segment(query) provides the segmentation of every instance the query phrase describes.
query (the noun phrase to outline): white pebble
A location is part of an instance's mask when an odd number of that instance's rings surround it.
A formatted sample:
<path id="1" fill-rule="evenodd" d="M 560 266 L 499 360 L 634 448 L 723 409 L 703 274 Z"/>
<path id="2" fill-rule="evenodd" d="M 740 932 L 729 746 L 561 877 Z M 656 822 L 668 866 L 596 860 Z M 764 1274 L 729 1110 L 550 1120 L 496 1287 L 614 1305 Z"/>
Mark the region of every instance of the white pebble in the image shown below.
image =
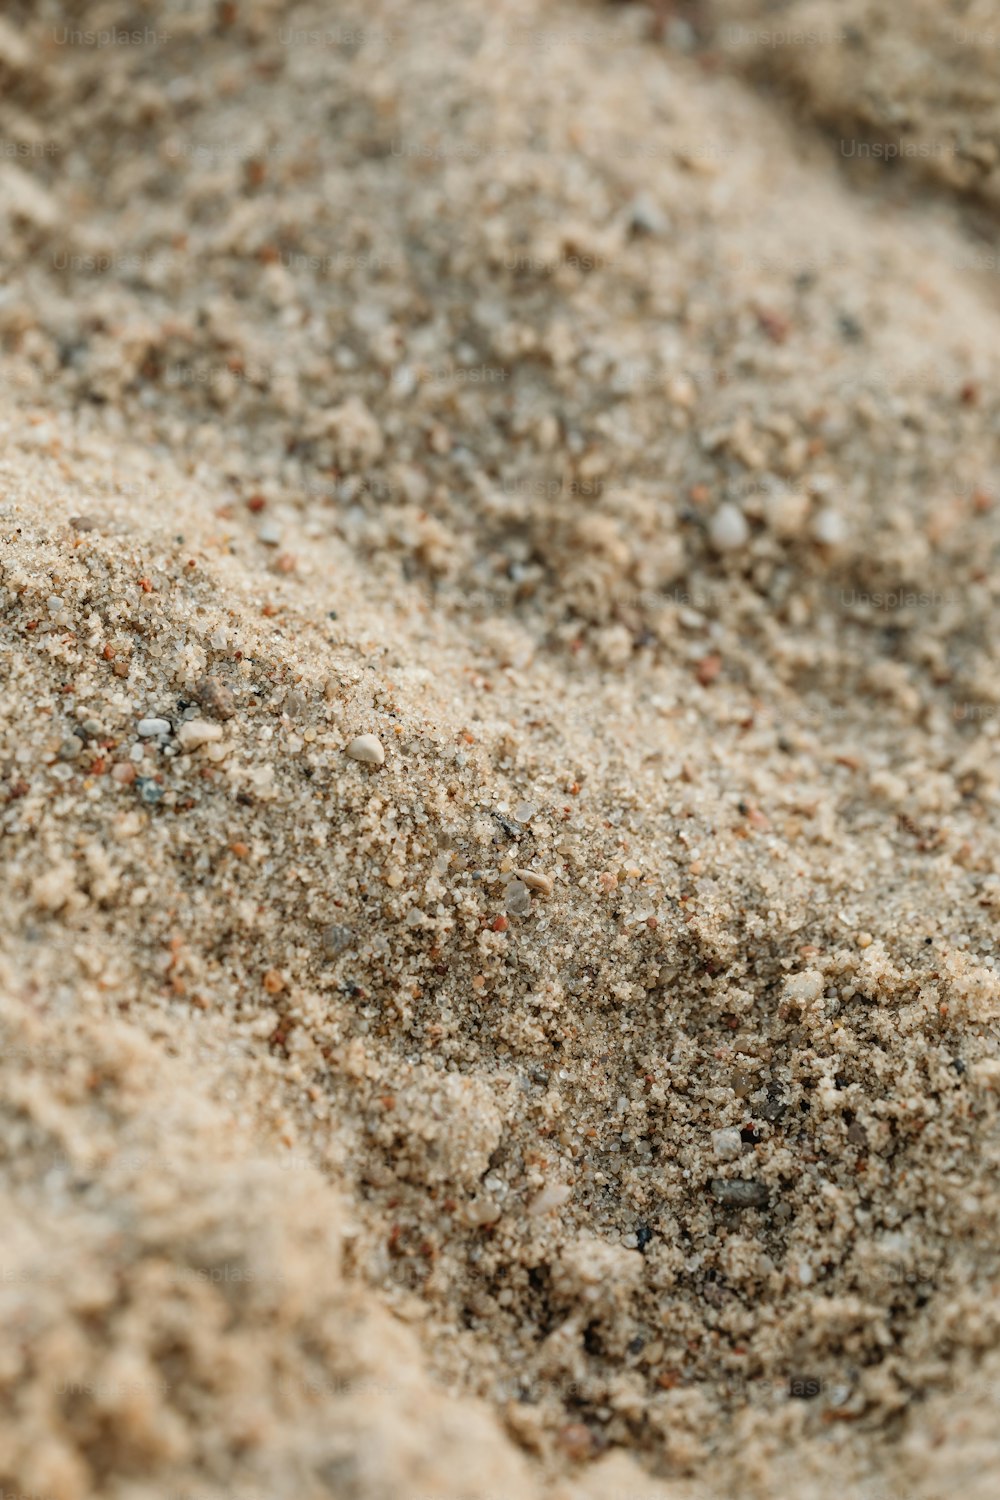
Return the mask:
<path id="1" fill-rule="evenodd" d="M 529 890 L 533 890 L 547 896 L 552 894 L 553 882 L 549 876 L 524 869 L 515 869 L 513 873 Z"/>
<path id="2" fill-rule="evenodd" d="M 171 731 L 171 726 L 168 720 L 161 718 L 144 718 L 138 722 L 137 731 L 140 737 L 149 738 L 169 735 Z"/>
<path id="3" fill-rule="evenodd" d="M 719 552 L 733 551 L 745 546 L 749 538 L 749 526 L 741 510 L 730 502 L 724 502 L 712 517 L 709 528 L 709 539 L 714 549 Z"/>
<path id="4" fill-rule="evenodd" d="M 824 974 L 816 970 L 807 970 L 787 977 L 785 983 L 786 999 L 799 1004 L 812 1005 L 822 997 L 825 986 Z"/>
<path id="5" fill-rule="evenodd" d="M 280 527 L 274 521 L 268 521 L 261 524 L 257 532 L 257 540 L 264 545 L 271 546 L 277 546 L 281 544 L 282 535 Z"/>
<path id="6" fill-rule="evenodd" d="M 382 765 L 385 760 L 385 753 L 382 745 L 376 736 L 372 734 L 364 734 L 354 738 L 347 747 L 346 753 L 351 758 L 363 763 Z"/>
<path id="7" fill-rule="evenodd" d="M 189 750 L 193 750 L 210 743 L 221 740 L 223 733 L 222 725 L 203 720 L 194 719 L 183 723 L 180 727 L 177 738 L 182 747 Z"/>
<path id="8" fill-rule="evenodd" d="M 572 1194 L 572 1186 L 555 1181 L 545 1185 L 527 1206 L 527 1213 L 532 1216 L 539 1216 L 558 1208 L 568 1201 Z"/>
<path id="9" fill-rule="evenodd" d="M 647 193 L 639 193 L 628 206 L 626 211 L 630 228 L 635 232 L 656 236 L 666 234 L 670 222 Z"/>
<path id="10" fill-rule="evenodd" d="M 728 1127 L 712 1131 L 712 1147 L 714 1156 L 720 1161 L 735 1161 L 742 1155 L 742 1140 L 740 1130 L 734 1127 Z"/>
<path id="11" fill-rule="evenodd" d="M 474 1200 L 466 1205 L 465 1211 L 467 1222 L 478 1227 L 495 1223 L 500 1219 L 501 1209 L 492 1199 L 484 1198 L 479 1200 Z"/>
<path id="12" fill-rule="evenodd" d="M 812 527 L 813 536 L 816 541 L 826 546 L 837 547 L 843 544 L 847 538 L 847 526 L 841 514 L 832 508 L 825 507 L 815 515 Z"/>

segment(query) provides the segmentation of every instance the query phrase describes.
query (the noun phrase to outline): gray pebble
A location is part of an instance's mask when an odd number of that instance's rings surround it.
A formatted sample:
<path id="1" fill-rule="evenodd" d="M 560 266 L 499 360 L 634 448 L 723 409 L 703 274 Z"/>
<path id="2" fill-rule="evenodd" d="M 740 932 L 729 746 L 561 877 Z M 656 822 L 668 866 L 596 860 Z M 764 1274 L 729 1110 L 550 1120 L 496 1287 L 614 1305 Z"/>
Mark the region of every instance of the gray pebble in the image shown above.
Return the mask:
<path id="1" fill-rule="evenodd" d="M 507 884 L 504 894 L 505 907 L 508 914 L 518 916 L 524 916 L 530 914 L 532 907 L 530 893 L 526 884 L 519 879 L 514 879 Z"/>
<path id="2" fill-rule="evenodd" d="M 171 730 L 170 722 L 164 718 L 150 717 L 139 721 L 137 728 L 138 735 L 143 738 L 162 737 L 170 734 Z"/>
<path id="3" fill-rule="evenodd" d="M 324 949 L 328 956 L 336 956 L 343 952 L 351 945 L 354 935 L 352 930 L 347 926 L 335 923 L 328 926 L 323 930 L 321 939 Z"/>
<path id="4" fill-rule="evenodd" d="M 58 753 L 59 759 L 63 761 L 73 761 L 84 751 L 84 741 L 75 735 L 69 735 L 60 745 Z"/>
<path id="5" fill-rule="evenodd" d="M 711 1180 L 710 1189 L 717 1202 L 725 1206 L 740 1208 L 752 1207 L 758 1208 L 767 1206 L 769 1196 L 767 1187 L 763 1184 L 752 1180 L 736 1179 L 729 1180 L 716 1178 Z"/>
<path id="6" fill-rule="evenodd" d="M 151 806 L 158 804 L 162 799 L 164 794 L 161 786 L 152 778 L 142 777 L 136 779 L 135 786 L 140 800 L 145 804 Z"/>

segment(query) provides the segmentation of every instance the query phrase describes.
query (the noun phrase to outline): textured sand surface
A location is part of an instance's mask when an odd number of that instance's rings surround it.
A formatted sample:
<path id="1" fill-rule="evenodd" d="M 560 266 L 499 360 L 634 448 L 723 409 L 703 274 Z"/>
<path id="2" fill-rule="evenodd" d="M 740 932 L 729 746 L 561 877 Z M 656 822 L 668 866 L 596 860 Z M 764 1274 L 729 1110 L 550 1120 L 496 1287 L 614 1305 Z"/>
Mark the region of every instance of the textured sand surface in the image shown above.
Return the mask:
<path id="1" fill-rule="evenodd" d="M 994 1496 L 1000 1464 L 1000 985 L 994 953 L 1000 903 L 998 305 L 988 254 L 994 179 L 844 154 L 838 141 L 875 137 L 897 104 L 930 140 L 959 132 L 960 93 L 897 60 L 934 44 L 929 6 L 885 24 L 851 4 L 864 72 L 835 50 L 734 42 L 734 29 L 778 24 L 760 5 L 661 14 L 515 0 L 396 8 L 379 0 L 360 13 L 311 4 L 17 7 L 0 24 L 0 862 L 0 1492 L 58 1500 L 431 1500 L 929 1499 Z M 968 138 L 992 140 L 998 87 L 982 47 L 962 84 L 985 95 Z M 827 10 L 790 6 L 781 22 L 833 26 Z"/>
<path id="2" fill-rule="evenodd" d="M 833 6 L 812 0 L 762 6 L 757 0 L 715 0 L 698 15 L 706 36 L 728 59 L 760 78 L 780 83 L 800 101 L 805 113 L 823 124 L 834 139 L 838 154 L 848 163 L 871 162 L 925 178 L 927 182 L 956 192 L 992 213 L 1000 202 L 1000 14 L 994 0 L 917 0 L 898 8 L 857 0 Z M 982 216 L 970 252 L 996 253 L 990 217 Z"/>

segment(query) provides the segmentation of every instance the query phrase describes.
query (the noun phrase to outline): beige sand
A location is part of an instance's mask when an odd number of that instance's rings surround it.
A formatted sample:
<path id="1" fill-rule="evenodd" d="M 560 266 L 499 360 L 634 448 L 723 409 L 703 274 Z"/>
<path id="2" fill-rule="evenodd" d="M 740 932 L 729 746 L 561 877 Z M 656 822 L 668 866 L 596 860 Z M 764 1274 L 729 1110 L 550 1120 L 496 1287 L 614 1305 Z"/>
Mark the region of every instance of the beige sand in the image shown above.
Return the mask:
<path id="1" fill-rule="evenodd" d="M 997 911 L 1000 907 L 994 554 L 999 541 L 997 284 L 969 218 L 989 213 L 990 193 L 920 170 L 856 172 L 814 120 L 857 122 L 858 100 L 820 52 L 731 58 L 724 25 L 773 23 L 745 7 L 670 17 L 656 46 L 643 11 L 511 0 L 345 10 L 258 2 L 144 12 L 155 35 L 101 42 L 122 16 L 112 4 L 8 20 L 0 31 L 2 454 L 0 458 L 0 990 L 2 998 L 0 1489 L 53 1500 L 382 1500 L 982 1498 L 996 1494 L 1000 1369 Z M 806 116 L 753 81 L 762 75 L 797 88 Z M 345 754 L 359 735 L 376 737 L 385 762 Z"/>

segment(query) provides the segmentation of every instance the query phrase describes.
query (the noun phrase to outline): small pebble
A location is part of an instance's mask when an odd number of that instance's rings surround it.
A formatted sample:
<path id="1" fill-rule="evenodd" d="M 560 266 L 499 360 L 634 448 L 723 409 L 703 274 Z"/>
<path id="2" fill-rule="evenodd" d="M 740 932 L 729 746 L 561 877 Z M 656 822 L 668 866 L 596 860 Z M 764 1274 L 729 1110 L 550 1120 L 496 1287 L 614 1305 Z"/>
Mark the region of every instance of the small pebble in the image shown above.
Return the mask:
<path id="1" fill-rule="evenodd" d="M 732 1076 L 731 1087 L 738 1098 L 745 1098 L 753 1091 L 754 1083 L 752 1076 L 742 1070 L 736 1069 Z"/>
<path id="2" fill-rule="evenodd" d="M 732 1127 L 715 1130 L 712 1134 L 712 1147 L 715 1157 L 722 1161 L 735 1161 L 742 1155 L 742 1139 L 739 1129 Z"/>
<path id="3" fill-rule="evenodd" d="M 69 735 L 60 745 L 58 753 L 59 759 L 65 761 L 75 760 L 82 752 L 84 748 L 84 741 L 76 735 Z"/>
<path id="4" fill-rule="evenodd" d="M 385 760 L 385 753 L 382 745 L 375 735 L 369 734 L 364 734 L 353 739 L 347 747 L 346 752 L 348 756 L 359 762 L 381 766 Z"/>
<path id="5" fill-rule="evenodd" d="M 666 385 L 666 393 L 671 403 L 683 411 L 690 411 L 697 401 L 697 389 L 693 381 L 685 374 L 678 374 L 669 378 Z M 703 503 L 708 497 L 707 487 L 703 486 L 695 486 L 691 493 L 692 501 L 697 504 Z M 700 493 L 704 490 L 705 494 Z"/>
<path id="6" fill-rule="evenodd" d="M 257 532 L 257 540 L 265 546 L 279 546 L 282 538 L 280 526 L 273 521 L 266 521 L 259 528 Z"/>
<path id="7" fill-rule="evenodd" d="M 711 1180 L 710 1189 L 717 1202 L 725 1206 L 738 1208 L 753 1207 L 757 1208 L 766 1206 L 768 1202 L 768 1191 L 765 1185 L 756 1181 L 740 1179 L 729 1180 L 716 1178 Z"/>
<path id="8" fill-rule="evenodd" d="M 137 727 L 137 731 L 140 737 L 148 738 L 168 736 L 171 732 L 171 726 L 169 721 L 163 718 L 153 717 L 140 720 Z"/>
<path id="9" fill-rule="evenodd" d="M 204 720 L 191 720 L 183 723 L 179 728 L 177 737 L 180 744 L 184 749 L 193 750 L 207 744 L 221 740 L 223 731 L 220 725 Z"/>
<path id="10" fill-rule="evenodd" d="M 647 193 L 640 193 L 629 203 L 627 210 L 629 228 L 634 235 L 660 236 L 666 233 L 669 227 L 669 222 L 666 217 L 653 201 Z"/>
<path id="11" fill-rule="evenodd" d="M 324 929 L 321 938 L 324 950 L 328 956 L 336 956 L 343 952 L 352 944 L 354 934 L 351 928 L 341 924 L 331 924 Z"/>
<path id="12" fill-rule="evenodd" d="M 158 804 L 163 798 L 163 790 L 154 779 L 146 777 L 138 777 L 135 783 L 140 800 L 145 804 L 150 806 Z"/>
<path id="13" fill-rule="evenodd" d="M 198 683 L 194 690 L 194 697 L 204 711 L 221 720 L 228 720 L 236 713 L 236 701 L 232 690 L 216 676 L 208 676 Z"/>
<path id="14" fill-rule="evenodd" d="M 708 686 L 717 679 L 721 672 L 723 663 L 721 656 L 717 653 L 713 653 L 699 660 L 696 665 L 696 678 L 702 686 Z"/>
<path id="15" fill-rule="evenodd" d="M 555 1181 L 545 1184 L 535 1197 L 527 1204 L 527 1214 L 537 1217 L 563 1206 L 572 1196 L 572 1186 Z"/>
<path id="16" fill-rule="evenodd" d="M 497 1222 L 502 1214 L 500 1208 L 491 1198 L 485 1198 L 472 1201 L 466 1205 L 466 1218 L 469 1224 L 478 1227 L 492 1224 Z"/>
<path id="17" fill-rule="evenodd" d="M 788 1000 L 801 1005 L 813 1005 L 822 997 L 825 986 L 824 975 L 818 970 L 805 970 L 800 973 L 788 976 L 785 981 L 785 993 Z"/>
<path id="18" fill-rule="evenodd" d="M 572 1462 L 582 1463 L 593 1457 L 597 1447 L 597 1438 L 583 1422 L 572 1422 L 560 1427 L 555 1436 L 555 1442 L 560 1451 Z"/>
<path id="19" fill-rule="evenodd" d="M 549 876 L 524 869 L 515 869 L 513 873 L 528 889 L 547 896 L 552 894 L 553 882 Z"/>
<path id="20" fill-rule="evenodd" d="M 749 526 L 742 512 L 733 504 L 725 501 L 713 515 L 709 528 L 709 540 L 716 551 L 722 553 L 737 550 L 745 546 L 749 538 Z"/>
<path id="21" fill-rule="evenodd" d="M 815 540 L 821 544 L 833 548 L 843 545 L 847 538 L 847 526 L 842 516 L 836 511 L 828 507 L 819 511 L 813 520 L 812 533 Z"/>
<path id="22" fill-rule="evenodd" d="M 530 894 L 527 886 L 521 879 L 514 879 L 507 884 L 504 893 L 505 908 L 508 914 L 516 916 L 522 916 L 530 914 L 532 908 Z"/>

